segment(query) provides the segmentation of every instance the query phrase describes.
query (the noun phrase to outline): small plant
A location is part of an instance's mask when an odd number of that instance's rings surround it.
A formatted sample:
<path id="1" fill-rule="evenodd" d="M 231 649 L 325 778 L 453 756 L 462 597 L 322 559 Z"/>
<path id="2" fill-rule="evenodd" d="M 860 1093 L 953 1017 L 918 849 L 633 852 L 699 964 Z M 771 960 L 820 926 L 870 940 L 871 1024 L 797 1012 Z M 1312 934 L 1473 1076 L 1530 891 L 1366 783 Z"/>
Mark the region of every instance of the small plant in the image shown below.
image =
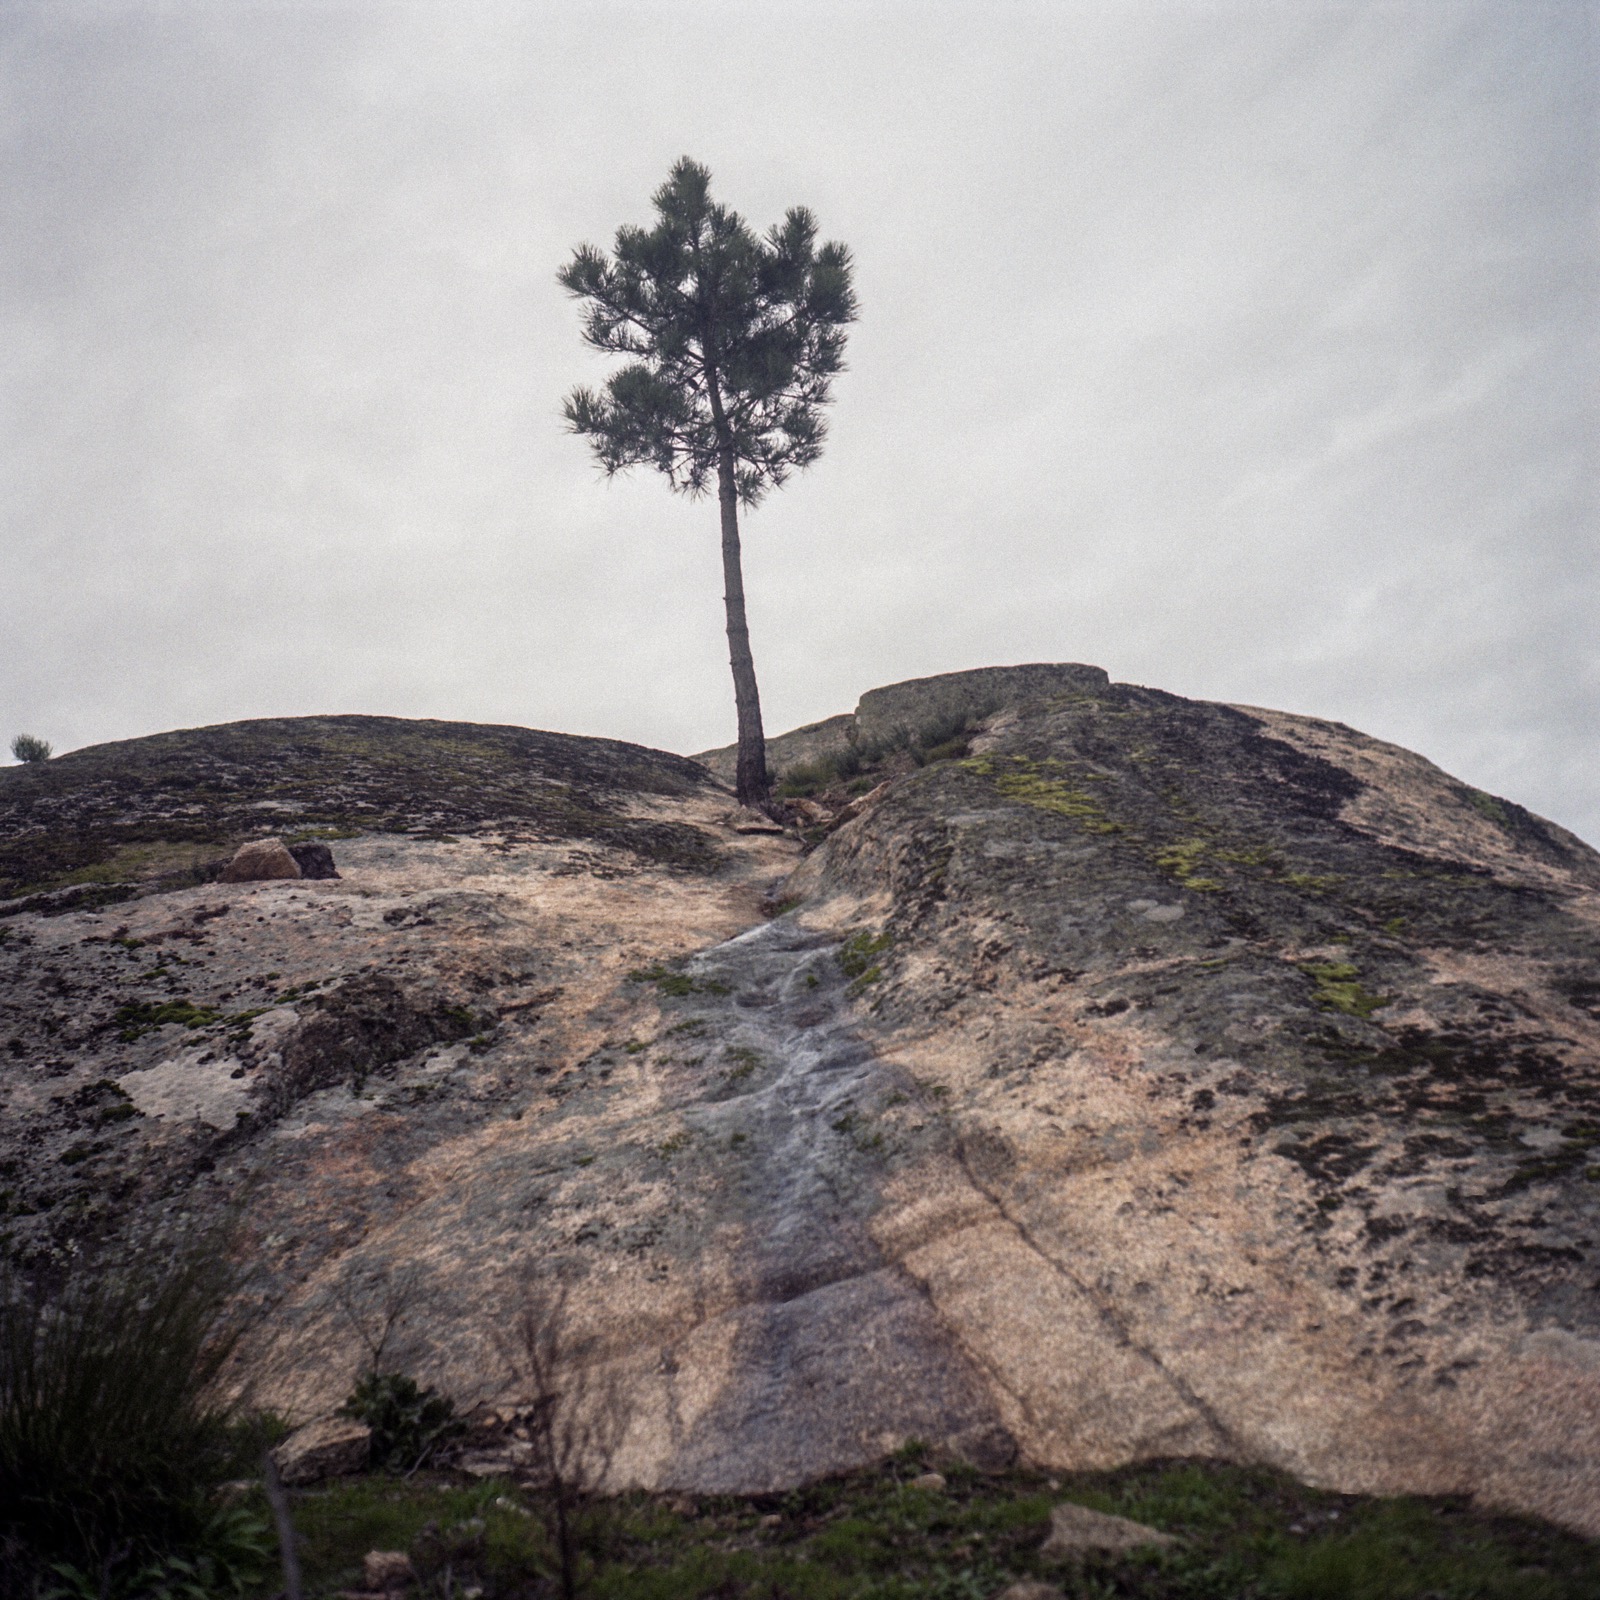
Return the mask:
<path id="1" fill-rule="evenodd" d="M 419 1269 L 380 1267 L 347 1275 L 335 1290 L 336 1303 L 367 1353 L 367 1367 L 341 1408 L 341 1413 L 366 1423 L 371 1430 L 370 1466 L 409 1474 L 436 1457 L 464 1430 L 450 1399 L 389 1367 L 390 1352 L 414 1310 L 423 1299 L 424 1285 Z"/>
<path id="2" fill-rule="evenodd" d="M 1509 820 L 1503 803 L 1493 796 L 1474 788 L 1467 788 L 1462 791 L 1462 797 L 1480 814 L 1490 820 L 1503 826 L 1509 826 Z M 19 759 L 30 759 L 25 757 L 19 755 Z"/>
<path id="3" fill-rule="evenodd" d="M 409 1474 L 438 1456 L 464 1431 L 464 1423 L 455 1416 L 454 1401 L 402 1373 L 369 1371 L 361 1377 L 340 1412 L 366 1424 L 372 1430 L 369 1463 L 375 1468 Z"/>
<path id="4" fill-rule="evenodd" d="M 735 1063 L 724 1076 L 728 1082 L 740 1082 L 750 1077 L 762 1063 L 759 1053 L 747 1047 L 732 1047 L 727 1052 L 728 1058 Z"/>
<path id="5" fill-rule="evenodd" d="M 54 749 L 50 743 L 26 733 L 15 736 L 11 744 L 11 751 L 16 760 L 26 764 L 41 763 L 49 760 Z"/>

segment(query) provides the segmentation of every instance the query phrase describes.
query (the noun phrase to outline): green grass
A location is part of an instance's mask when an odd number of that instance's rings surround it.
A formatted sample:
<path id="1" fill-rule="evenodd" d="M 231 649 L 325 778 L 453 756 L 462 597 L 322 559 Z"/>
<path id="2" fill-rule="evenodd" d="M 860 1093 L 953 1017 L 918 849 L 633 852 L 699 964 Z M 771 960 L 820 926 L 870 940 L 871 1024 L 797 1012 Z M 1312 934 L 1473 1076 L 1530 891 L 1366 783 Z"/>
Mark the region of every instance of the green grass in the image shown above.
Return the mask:
<path id="1" fill-rule="evenodd" d="M 1266 1469 L 1181 1461 L 1057 1478 L 1021 1471 L 989 1475 L 949 1466 L 944 1491 L 909 1487 L 923 1464 L 915 1446 L 881 1467 L 776 1495 L 666 1498 L 634 1493 L 604 1505 L 585 1530 L 585 1593 L 597 1600 L 909 1600 L 914 1597 L 985 1600 L 1018 1578 L 1043 1579 L 1081 1597 L 1163 1600 L 1586 1600 L 1600 1592 L 1600 1547 L 1537 1521 L 1480 1512 L 1460 1499 L 1368 1499 L 1314 1490 Z M 535 1494 L 504 1482 L 468 1484 L 437 1475 L 428 1481 L 368 1477 L 295 1496 L 310 1597 L 321 1600 L 355 1584 L 366 1549 L 409 1550 L 420 1571 L 422 1600 L 441 1594 L 446 1559 L 455 1593 L 477 1586 L 486 1600 L 545 1593 L 552 1564 Z M 1066 1499 L 1123 1515 L 1179 1535 L 1179 1547 L 1061 1564 L 1040 1557 L 1052 1504 Z"/>
<path id="2" fill-rule="evenodd" d="M 417 1562 L 423 1576 L 429 1576 L 427 1555 L 436 1555 L 448 1540 L 457 1548 L 457 1560 L 489 1594 L 504 1594 L 521 1576 L 542 1570 L 546 1548 L 537 1523 L 514 1488 L 501 1483 L 460 1484 L 441 1481 L 427 1482 L 375 1475 L 296 1494 L 293 1508 L 308 1596 L 327 1596 L 348 1588 L 361 1588 L 361 1560 L 368 1550 L 405 1550 L 425 1557 Z M 456 1586 L 469 1585 L 464 1571 Z M 443 1538 L 427 1533 L 431 1525 Z"/>

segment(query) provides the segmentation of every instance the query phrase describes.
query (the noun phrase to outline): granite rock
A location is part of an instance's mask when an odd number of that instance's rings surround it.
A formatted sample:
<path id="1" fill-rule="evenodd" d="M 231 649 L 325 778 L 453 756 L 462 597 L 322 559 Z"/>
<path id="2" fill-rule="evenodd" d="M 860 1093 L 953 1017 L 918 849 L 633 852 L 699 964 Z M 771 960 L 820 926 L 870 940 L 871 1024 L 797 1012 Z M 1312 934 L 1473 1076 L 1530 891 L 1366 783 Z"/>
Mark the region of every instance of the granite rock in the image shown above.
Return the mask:
<path id="1" fill-rule="evenodd" d="M 1141 1548 L 1174 1546 L 1179 1542 L 1174 1536 L 1123 1517 L 1100 1512 L 1072 1503 L 1062 1503 L 1052 1508 L 1050 1530 L 1038 1553 L 1046 1559 L 1058 1559 L 1093 1552 L 1121 1553 Z"/>
<path id="2" fill-rule="evenodd" d="M 240 846 L 221 873 L 219 881 L 225 883 L 237 883 L 301 878 L 302 871 L 295 857 L 281 839 L 272 838 L 250 842 Z"/>
<path id="3" fill-rule="evenodd" d="M 993 702 L 994 681 L 927 683 L 883 702 L 970 724 L 966 755 L 864 771 L 884 791 L 807 854 L 796 838 L 727 830 L 727 792 L 691 763 L 628 748 L 508 730 L 275 724 L 277 739 L 333 751 L 294 768 L 313 823 L 341 827 L 340 879 L 234 886 L 146 881 L 125 904 L 13 906 L 0 947 L 0 1155 L 14 1175 L 9 1249 L 44 1254 L 164 1211 L 241 1216 L 254 1318 L 225 1382 L 293 1418 L 323 1417 L 342 1401 L 363 1358 L 349 1319 L 405 1304 L 393 1361 L 457 1400 L 514 1419 L 526 1400 L 507 1341 L 532 1283 L 571 1286 L 564 1369 L 596 1406 L 627 1402 L 606 1481 L 681 1492 L 768 1492 L 882 1459 L 917 1436 L 945 1457 L 1066 1471 L 1183 1455 L 1266 1463 L 1345 1492 L 1461 1493 L 1600 1535 L 1600 857 L 1570 834 L 1403 751 L 1329 722 L 1181 699 L 1063 667 Z M 69 863 L 87 825 L 113 838 L 116 760 L 0 771 L 0 816 L 26 819 L 0 860 Z M 244 757 L 255 737 L 199 730 L 187 750 L 228 751 L 225 822 L 283 794 L 282 760 Z M 127 805 L 148 851 L 193 823 L 145 781 L 160 763 L 128 751 Z M 452 750 L 459 777 L 425 790 L 426 774 Z M 363 826 L 349 821 L 354 793 L 382 796 Z"/>
<path id="4" fill-rule="evenodd" d="M 290 1486 L 304 1485 L 364 1471 L 368 1464 L 372 1431 L 367 1425 L 350 1418 L 334 1416 L 313 1421 L 298 1429 L 273 1450 L 273 1458 L 283 1483 Z"/>

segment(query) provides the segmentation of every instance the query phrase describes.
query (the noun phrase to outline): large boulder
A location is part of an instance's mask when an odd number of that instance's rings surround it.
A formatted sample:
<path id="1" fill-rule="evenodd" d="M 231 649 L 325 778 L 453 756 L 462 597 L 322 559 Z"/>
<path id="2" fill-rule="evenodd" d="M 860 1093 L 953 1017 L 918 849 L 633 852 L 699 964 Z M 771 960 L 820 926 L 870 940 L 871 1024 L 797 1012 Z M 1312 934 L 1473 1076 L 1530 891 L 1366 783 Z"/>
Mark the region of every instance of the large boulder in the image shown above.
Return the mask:
<path id="1" fill-rule="evenodd" d="M 897 748 L 936 743 L 1002 709 L 1053 697 L 1092 693 L 1109 685 L 1104 669 L 1078 664 L 1034 664 L 983 668 L 919 679 L 869 691 L 862 697 L 854 713 L 835 716 L 766 740 L 768 770 L 776 782 L 800 768 L 823 767 L 851 759 L 873 760 Z M 725 782 L 733 783 L 737 763 L 737 745 L 729 745 L 692 756 Z"/>
<path id="2" fill-rule="evenodd" d="M 231 883 L 302 878 L 302 870 L 295 857 L 281 839 L 271 838 L 241 845 L 220 875 L 219 882 Z"/>
<path id="3" fill-rule="evenodd" d="M 1600 1533 L 1600 857 L 1578 839 L 1403 752 L 1328 722 L 1194 701 L 1063 669 L 990 715 L 962 753 L 923 743 L 864 812 L 817 844 L 721 827 L 730 798 L 713 784 L 609 790 L 584 811 L 564 784 L 603 753 L 578 740 L 525 777 L 539 797 L 492 785 L 473 814 L 405 789 L 428 765 L 394 744 L 392 782 L 355 790 L 388 825 L 340 847 L 361 889 L 231 898 L 195 885 L 131 902 L 115 915 L 17 913 L 0 948 L 0 995 L 8 1014 L 0 1159 L 15 1164 L 19 1239 L 66 1244 L 83 1204 L 155 1204 L 224 1218 L 247 1193 L 248 1251 L 264 1309 L 236 1350 L 226 1387 L 287 1415 L 328 1416 L 349 1391 L 352 1316 L 398 1329 L 391 1359 L 462 1403 L 526 1412 L 522 1310 L 538 1284 L 571 1285 L 557 1341 L 579 1396 L 625 1420 L 605 1482 L 704 1494 L 772 1492 L 874 1462 L 918 1437 L 943 1458 L 1071 1472 L 1178 1455 L 1267 1464 L 1339 1492 L 1463 1494 Z M 234 1129 L 176 1131 L 115 1086 L 179 1057 L 247 1086 L 258 1111 Z M 930 738 L 964 709 L 927 684 L 863 700 L 879 727 Z M 231 818 L 283 793 L 266 764 L 228 791 Z M 184 958 L 130 997 L 136 950 Z M 494 826 L 439 841 L 474 814 Z M 461 767 L 461 794 L 495 769 Z"/>

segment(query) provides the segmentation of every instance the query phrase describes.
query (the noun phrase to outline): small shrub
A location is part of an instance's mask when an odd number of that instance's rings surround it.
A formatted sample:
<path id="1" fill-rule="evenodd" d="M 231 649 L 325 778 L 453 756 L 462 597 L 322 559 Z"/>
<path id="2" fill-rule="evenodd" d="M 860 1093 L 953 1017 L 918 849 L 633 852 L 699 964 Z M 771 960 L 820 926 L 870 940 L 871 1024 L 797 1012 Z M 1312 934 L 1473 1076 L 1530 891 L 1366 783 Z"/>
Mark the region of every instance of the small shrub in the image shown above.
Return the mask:
<path id="1" fill-rule="evenodd" d="M 27 764 L 46 762 L 51 756 L 53 748 L 50 743 L 29 734 L 19 734 L 13 740 L 11 746 L 12 754 L 17 761 Z"/>
<path id="2" fill-rule="evenodd" d="M 465 1428 L 455 1415 L 453 1402 L 430 1387 L 424 1387 L 405 1374 L 370 1371 L 362 1376 L 340 1412 L 367 1424 L 372 1431 L 370 1461 L 372 1467 L 409 1473 L 438 1456 Z"/>
<path id="3" fill-rule="evenodd" d="M 752 1076 L 762 1062 L 759 1053 L 747 1047 L 732 1047 L 727 1052 L 727 1056 L 735 1064 L 724 1074 L 727 1082 L 740 1082 Z"/>

